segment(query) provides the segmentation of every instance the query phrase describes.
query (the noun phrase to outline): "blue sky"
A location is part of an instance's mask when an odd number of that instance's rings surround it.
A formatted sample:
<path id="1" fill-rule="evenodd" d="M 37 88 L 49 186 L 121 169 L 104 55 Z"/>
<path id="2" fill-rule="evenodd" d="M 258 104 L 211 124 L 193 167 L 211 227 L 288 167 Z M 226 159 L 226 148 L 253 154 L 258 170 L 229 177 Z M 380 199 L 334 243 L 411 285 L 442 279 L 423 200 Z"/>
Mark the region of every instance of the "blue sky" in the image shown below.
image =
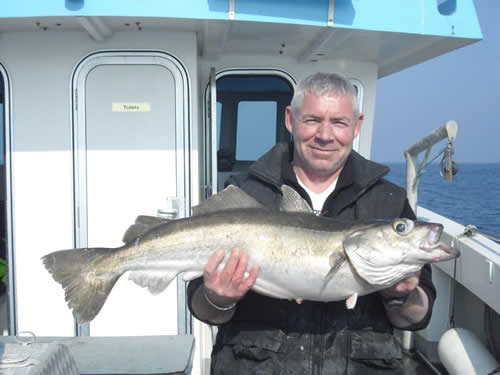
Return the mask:
<path id="1" fill-rule="evenodd" d="M 459 127 L 455 150 L 455 159 L 459 162 L 491 162 L 500 163 L 500 70 L 500 27 L 498 22 L 500 15 L 500 0 L 475 0 L 475 4 L 484 40 L 378 80 L 372 150 L 371 159 L 381 162 L 404 161 L 403 150 L 448 120 L 456 120 Z M 444 143 L 434 147 L 432 155 L 444 148 Z"/>

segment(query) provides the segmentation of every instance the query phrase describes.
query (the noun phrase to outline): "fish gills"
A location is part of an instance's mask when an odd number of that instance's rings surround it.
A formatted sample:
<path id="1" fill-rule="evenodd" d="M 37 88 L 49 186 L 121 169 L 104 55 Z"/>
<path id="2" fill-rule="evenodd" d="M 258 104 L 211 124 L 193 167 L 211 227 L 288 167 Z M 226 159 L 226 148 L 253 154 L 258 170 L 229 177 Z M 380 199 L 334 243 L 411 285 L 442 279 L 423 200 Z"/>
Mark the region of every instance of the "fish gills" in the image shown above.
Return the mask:
<path id="1" fill-rule="evenodd" d="M 72 310 L 73 308 L 73 314 L 79 323 L 91 321 L 100 311 L 115 283 L 122 274 L 109 272 L 97 276 L 95 270 L 95 262 L 105 256 L 109 256 L 111 252 L 117 251 L 116 249 L 106 248 L 89 248 L 87 249 L 58 251 L 47 255 L 42 258 L 44 265 L 56 281 L 61 284 L 65 292 L 65 299 Z"/>

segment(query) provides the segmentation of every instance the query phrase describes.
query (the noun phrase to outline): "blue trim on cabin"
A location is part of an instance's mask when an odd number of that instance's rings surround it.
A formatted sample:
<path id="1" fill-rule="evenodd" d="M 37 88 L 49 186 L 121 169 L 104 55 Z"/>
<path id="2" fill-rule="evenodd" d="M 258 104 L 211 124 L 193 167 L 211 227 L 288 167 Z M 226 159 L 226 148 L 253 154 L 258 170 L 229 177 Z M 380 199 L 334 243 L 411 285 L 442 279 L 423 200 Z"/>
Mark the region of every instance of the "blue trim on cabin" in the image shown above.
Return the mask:
<path id="1" fill-rule="evenodd" d="M 227 0 L 150 0 L 146 1 L 130 0 L 15 0 L 3 0 L 0 9 L 0 17 L 35 17 L 66 16 L 92 16 L 145 17 L 187 18 L 192 19 L 227 19 L 229 9 Z"/>
<path id="2" fill-rule="evenodd" d="M 381 1 L 367 0 L 334 0 L 334 23 L 336 27 L 373 31 L 379 31 L 480 39 L 482 36 L 474 5 L 472 0 L 426 0 L 414 1 L 388 0 Z M 153 17 L 203 19 L 223 20 L 229 18 L 229 0 L 151 0 L 145 1 L 129 0 L 3 0 L 0 9 L 0 18 L 64 16 L 94 16 Z M 235 20 L 319 26 L 327 26 L 328 0 L 235 0 Z"/>
<path id="3" fill-rule="evenodd" d="M 481 39 L 482 35 L 473 0 L 434 0 L 416 1 L 386 0 L 382 1 L 358 0 L 335 0 L 335 24 L 346 28 L 381 31 L 409 33 L 416 34 L 442 36 L 450 36 Z"/>
<path id="4" fill-rule="evenodd" d="M 286 23 L 304 25 L 326 26 L 327 22 L 329 1 L 327 0 L 235 0 L 235 20 L 261 22 Z"/>

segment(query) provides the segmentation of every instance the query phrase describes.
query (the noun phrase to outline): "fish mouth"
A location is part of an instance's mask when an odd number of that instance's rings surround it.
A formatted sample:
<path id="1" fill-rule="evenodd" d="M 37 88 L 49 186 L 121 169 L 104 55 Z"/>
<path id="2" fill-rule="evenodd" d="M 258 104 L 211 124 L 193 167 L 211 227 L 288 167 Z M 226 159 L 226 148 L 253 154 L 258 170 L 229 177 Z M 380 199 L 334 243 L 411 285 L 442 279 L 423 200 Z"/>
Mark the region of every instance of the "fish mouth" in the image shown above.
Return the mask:
<path id="1" fill-rule="evenodd" d="M 434 249 L 440 245 L 439 241 L 443 231 L 443 225 L 439 224 L 430 224 L 429 226 L 429 230 L 427 235 L 421 243 L 420 248 L 426 251 L 430 251 Z"/>
<path id="2" fill-rule="evenodd" d="M 457 249 L 450 246 L 440 241 L 441 236 L 444 228 L 442 224 L 433 223 L 429 225 L 429 230 L 428 234 L 421 243 L 420 246 L 421 249 L 427 252 L 431 252 L 434 250 L 440 250 L 446 254 L 435 259 L 435 261 L 439 261 L 453 258 L 457 257 L 461 254 Z"/>

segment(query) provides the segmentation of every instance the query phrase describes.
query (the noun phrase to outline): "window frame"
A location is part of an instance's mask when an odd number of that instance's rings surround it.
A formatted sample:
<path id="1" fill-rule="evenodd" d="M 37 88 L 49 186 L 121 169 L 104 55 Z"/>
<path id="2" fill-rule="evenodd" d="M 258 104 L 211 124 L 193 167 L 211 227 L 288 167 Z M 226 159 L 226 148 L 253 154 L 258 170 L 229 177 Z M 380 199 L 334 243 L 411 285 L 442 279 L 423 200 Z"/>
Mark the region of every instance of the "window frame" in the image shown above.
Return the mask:
<path id="1" fill-rule="evenodd" d="M 283 104 L 284 101 L 276 100 L 277 95 L 270 93 L 267 96 L 264 92 L 257 94 L 250 93 L 240 93 L 231 95 L 234 100 L 234 107 L 236 110 L 228 114 L 224 109 L 222 104 L 221 117 L 228 116 L 233 116 L 229 121 L 226 117 L 227 123 L 235 123 L 233 132 L 226 132 L 223 134 L 228 134 L 224 140 L 221 137 L 222 132 L 227 130 L 223 128 L 225 122 L 220 121 L 221 126 L 219 135 L 217 133 L 217 151 L 229 143 L 232 147 L 228 150 L 235 154 L 236 171 L 247 167 L 256 160 L 236 160 L 238 121 L 238 113 L 237 109 L 240 102 L 245 101 L 273 101 L 277 103 L 276 114 L 276 139 L 289 139 L 288 133 L 285 127 L 280 127 L 279 124 L 284 122 L 284 111 L 281 107 L 289 105 L 289 101 Z M 268 76 L 283 79 L 290 87 L 293 95 L 296 85 L 296 80 L 288 73 L 282 70 L 276 69 L 228 69 L 216 73 L 215 77 L 216 85 L 218 80 L 224 77 L 231 76 L 253 76 L 257 77 Z M 283 93 L 283 97 L 288 97 L 289 93 Z M 217 104 L 222 102 L 218 99 Z M 217 170 L 220 171 L 217 165 Z"/>

